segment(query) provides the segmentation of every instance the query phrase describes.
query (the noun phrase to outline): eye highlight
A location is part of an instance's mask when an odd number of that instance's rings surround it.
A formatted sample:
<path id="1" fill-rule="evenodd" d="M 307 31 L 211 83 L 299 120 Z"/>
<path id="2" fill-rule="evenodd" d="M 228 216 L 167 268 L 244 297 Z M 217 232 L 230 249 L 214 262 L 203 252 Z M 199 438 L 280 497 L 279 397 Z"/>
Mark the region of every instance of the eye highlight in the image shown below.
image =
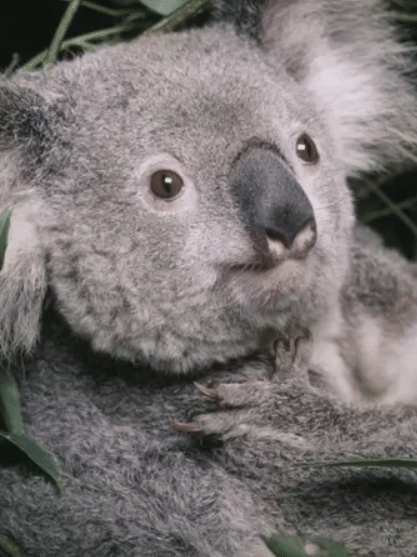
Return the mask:
<path id="1" fill-rule="evenodd" d="M 150 178 L 150 189 L 155 196 L 159 198 L 168 200 L 173 199 L 178 196 L 184 185 L 183 179 L 175 172 L 164 168 L 163 170 L 159 170 L 153 173 Z"/>
<path id="2" fill-rule="evenodd" d="M 316 163 L 319 159 L 319 154 L 316 146 L 314 142 L 308 134 L 304 133 L 297 139 L 296 144 L 296 152 L 299 158 L 306 162 L 312 164 Z"/>

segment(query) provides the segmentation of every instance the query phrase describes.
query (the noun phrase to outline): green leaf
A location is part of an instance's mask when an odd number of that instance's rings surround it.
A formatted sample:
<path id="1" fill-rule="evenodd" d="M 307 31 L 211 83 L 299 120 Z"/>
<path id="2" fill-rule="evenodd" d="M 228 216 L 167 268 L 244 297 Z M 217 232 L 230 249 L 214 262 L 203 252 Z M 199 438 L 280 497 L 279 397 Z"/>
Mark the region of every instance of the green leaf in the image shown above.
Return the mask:
<path id="1" fill-rule="evenodd" d="M 306 552 L 302 543 L 297 537 L 284 534 L 274 534 L 269 537 L 261 536 L 265 544 L 276 557 L 310 557 Z"/>
<path id="2" fill-rule="evenodd" d="M 17 384 L 10 370 L 9 366 L 0 365 L 0 414 L 4 422 L 7 432 L 15 434 L 19 434 L 25 431 L 20 408 L 20 397 Z"/>
<path id="3" fill-rule="evenodd" d="M 4 262 L 5 252 L 7 247 L 8 231 L 9 233 L 11 210 L 6 208 L 0 215 L 0 270 L 2 269 Z"/>
<path id="4" fill-rule="evenodd" d="M 62 480 L 60 471 L 51 454 L 44 449 L 37 443 L 29 438 L 25 433 L 8 433 L 0 430 L 0 436 L 13 444 L 23 452 L 42 470 L 52 479 L 60 490 L 62 489 Z"/>
<path id="5" fill-rule="evenodd" d="M 318 546 L 322 551 L 323 557 L 349 557 L 349 555 L 344 547 L 337 543 L 333 541 L 323 537 L 319 536 L 315 536 L 307 539 L 308 541 Z"/>
<path id="6" fill-rule="evenodd" d="M 343 547 L 339 544 L 321 536 L 308 537 L 302 536 L 293 536 L 285 534 L 274 534 L 269 537 L 261 536 L 264 542 L 273 554 L 277 557 L 349 557 L 349 555 Z"/>
<path id="7" fill-rule="evenodd" d="M 314 466 L 326 466 L 330 467 L 345 466 L 368 467 L 388 467 L 395 468 L 399 467 L 412 468 L 417 468 L 417 460 L 410 458 L 363 458 L 359 459 L 355 458 L 353 459 L 349 459 L 337 461 L 331 461 L 315 462 L 311 464 Z"/>
<path id="8" fill-rule="evenodd" d="M 22 557 L 21 553 L 16 545 L 6 538 L 0 536 L 0 549 L 4 551 L 5 553 L 11 557 Z"/>
<path id="9" fill-rule="evenodd" d="M 55 482 L 60 490 L 62 486 L 61 473 L 52 456 L 35 442 L 28 437 L 25 431 L 20 405 L 20 397 L 18 387 L 9 366 L 0 365 L 0 413 L 7 431 L 0 430 L 0 437 L 12 443 L 23 452 L 41 469 Z"/>
<path id="10" fill-rule="evenodd" d="M 150 10 L 161 15 L 166 16 L 171 14 L 174 12 L 189 0 L 140 0 L 140 3 L 147 7 Z"/>

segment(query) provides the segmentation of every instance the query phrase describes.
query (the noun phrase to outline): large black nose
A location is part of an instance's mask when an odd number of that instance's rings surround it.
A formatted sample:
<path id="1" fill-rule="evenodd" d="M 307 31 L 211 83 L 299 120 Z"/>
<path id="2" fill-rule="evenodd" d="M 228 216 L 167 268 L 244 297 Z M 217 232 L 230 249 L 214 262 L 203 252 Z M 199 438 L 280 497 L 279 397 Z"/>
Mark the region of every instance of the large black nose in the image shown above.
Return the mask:
<path id="1" fill-rule="evenodd" d="M 273 151 L 257 147 L 243 154 L 237 162 L 232 172 L 231 179 L 232 190 L 238 201 L 242 220 L 246 229 L 251 235 L 257 245 L 264 248 L 269 245 L 268 240 L 282 243 L 288 249 L 293 248 L 297 238 L 303 236 L 303 244 L 307 251 L 314 245 L 316 237 L 316 228 L 313 208 L 307 196 L 281 157 Z M 309 240 L 305 242 L 306 230 Z"/>

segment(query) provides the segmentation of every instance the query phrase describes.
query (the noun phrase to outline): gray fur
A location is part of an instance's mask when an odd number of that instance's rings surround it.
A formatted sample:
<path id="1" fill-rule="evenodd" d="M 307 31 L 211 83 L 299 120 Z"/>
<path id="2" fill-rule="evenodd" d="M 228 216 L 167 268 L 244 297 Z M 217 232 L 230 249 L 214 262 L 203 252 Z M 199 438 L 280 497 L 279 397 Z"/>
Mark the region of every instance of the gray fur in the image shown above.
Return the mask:
<path id="1" fill-rule="evenodd" d="M 383 248 L 377 236 L 356 226 L 346 179 L 354 173 L 414 163 L 417 151 L 417 105 L 406 77 L 407 47 L 397 46 L 394 29 L 378 1 L 304 2 L 247 3 L 247 28 L 222 20 L 206 28 L 146 38 L 102 50 L 39 72 L 20 74 L 0 81 L 0 209 L 13 208 L 9 245 L 0 279 L 0 348 L 7 359 L 25 355 L 25 376 L 21 378 L 24 417 L 30 434 L 55 454 L 65 476 L 65 493 L 60 499 L 48 481 L 1 457 L 0 480 L 0 534 L 13 538 L 28 556 L 224 557 L 267 556 L 258 534 L 280 529 L 323 534 L 344 542 L 354 555 L 415 555 L 415 474 L 411 472 L 332 470 L 300 466 L 330 456 L 412 454 L 416 443 L 416 414 L 403 404 L 416 405 L 417 385 L 414 356 L 417 334 L 416 267 Z M 184 185 L 180 196 L 168 201 L 152 194 L 149 177 L 164 168 L 181 175 Z M 319 151 L 308 163 L 297 155 L 298 139 L 309 134 Z M 197 439 L 178 436 L 169 426 L 170 417 L 199 428 Z M 200 382 L 215 403 L 194 396 L 193 380 Z M 216 18 L 231 18 L 220 2 Z M 292 351 L 283 350 L 282 337 L 288 337 Z M 308 34 L 299 31 L 309 21 Z"/>
<path id="2" fill-rule="evenodd" d="M 239 33 L 253 37 L 259 37 L 263 48 L 298 81 L 302 82 L 306 92 L 314 103 L 334 140 L 335 154 L 345 164 L 347 174 L 352 175 L 377 168 L 382 169 L 403 164 L 415 158 L 415 150 L 409 147 L 414 141 L 416 119 L 414 107 L 415 98 L 414 87 L 405 78 L 411 74 L 409 55 L 415 51 L 395 24 L 395 12 L 387 9 L 388 2 L 384 0 L 347 0 L 337 4 L 334 0 L 223 0 L 217 3 L 216 18 L 234 22 Z M 399 75 L 403 76 L 399 95 Z"/>

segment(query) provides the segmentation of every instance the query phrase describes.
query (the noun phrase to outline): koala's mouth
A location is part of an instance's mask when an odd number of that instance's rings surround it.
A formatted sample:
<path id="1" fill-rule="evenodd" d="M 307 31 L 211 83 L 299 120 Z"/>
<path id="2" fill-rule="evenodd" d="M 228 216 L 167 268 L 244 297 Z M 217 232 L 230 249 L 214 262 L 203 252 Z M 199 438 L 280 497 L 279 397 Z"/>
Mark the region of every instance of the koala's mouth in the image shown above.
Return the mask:
<path id="1" fill-rule="evenodd" d="M 233 293 L 233 299 L 244 306 L 275 309 L 280 311 L 298 300 L 306 288 L 312 281 L 313 264 L 309 254 L 305 259 L 290 257 L 278 258 L 271 256 L 265 258 L 252 260 L 244 264 L 238 264 L 230 265 L 225 274 L 225 281 Z"/>
<path id="2" fill-rule="evenodd" d="M 287 263 L 296 262 L 300 268 L 308 261 L 316 243 L 317 235 L 315 221 L 307 223 L 297 234 L 291 243 L 287 244 L 277 239 L 273 239 L 273 234 L 271 231 L 268 237 L 264 237 L 264 242 L 260 245 L 254 245 L 256 251 L 253 257 L 245 262 L 240 262 L 229 265 L 229 270 L 237 272 L 268 272 L 277 269 Z"/>
<path id="3" fill-rule="evenodd" d="M 230 272 L 235 272 L 239 273 L 244 272 L 249 272 L 259 273 L 271 271 L 275 269 L 279 269 L 285 262 L 296 261 L 302 264 L 302 262 L 306 259 L 305 255 L 291 254 L 277 256 L 271 253 L 259 256 L 244 263 L 237 263 L 228 265 L 227 267 Z"/>
<path id="4" fill-rule="evenodd" d="M 259 272 L 268 271 L 276 267 L 280 264 L 276 259 L 271 256 L 268 257 L 260 258 L 250 261 L 243 263 L 239 263 L 228 265 L 228 270 L 233 273 L 234 272 L 240 273 L 241 272 Z"/>

